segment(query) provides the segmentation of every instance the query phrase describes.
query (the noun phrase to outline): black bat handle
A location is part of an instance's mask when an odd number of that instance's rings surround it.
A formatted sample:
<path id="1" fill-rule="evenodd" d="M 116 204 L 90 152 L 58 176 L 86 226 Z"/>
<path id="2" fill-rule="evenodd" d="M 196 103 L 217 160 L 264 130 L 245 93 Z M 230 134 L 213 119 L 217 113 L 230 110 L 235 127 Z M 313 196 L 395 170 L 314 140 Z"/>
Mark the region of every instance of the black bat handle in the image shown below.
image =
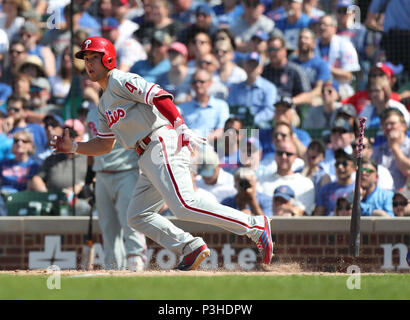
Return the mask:
<path id="1" fill-rule="evenodd" d="M 352 213 L 350 231 L 350 242 L 349 247 L 350 255 L 357 257 L 359 256 L 360 242 L 360 217 L 361 219 L 360 195 L 361 175 L 362 161 L 363 141 L 366 118 L 362 116 L 359 120 L 359 139 L 356 152 L 357 156 L 357 166 L 355 186 Z"/>

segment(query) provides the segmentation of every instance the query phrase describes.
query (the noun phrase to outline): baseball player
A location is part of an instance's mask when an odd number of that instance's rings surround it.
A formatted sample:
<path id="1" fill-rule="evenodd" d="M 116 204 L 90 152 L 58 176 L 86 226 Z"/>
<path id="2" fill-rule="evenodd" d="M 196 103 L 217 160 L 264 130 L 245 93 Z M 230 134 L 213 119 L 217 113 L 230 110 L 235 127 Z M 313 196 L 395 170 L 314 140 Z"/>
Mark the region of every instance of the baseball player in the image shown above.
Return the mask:
<path id="1" fill-rule="evenodd" d="M 96 172 L 95 194 L 96 200 L 96 207 L 98 214 L 100 226 L 102 230 L 106 268 L 119 269 L 125 268 L 132 271 L 143 271 L 146 261 L 146 245 L 145 236 L 141 233 L 129 227 L 126 214 L 128 205 L 131 198 L 131 193 L 137 181 L 139 173 L 138 164 L 138 156 L 135 151 L 122 148 L 120 144 L 116 141 L 112 151 L 108 154 L 93 157 L 93 171 Z M 98 108 L 92 108 L 87 115 L 87 125 L 90 138 L 97 137 L 98 119 Z"/>
<path id="2" fill-rule="evenodd" d="M 62 136 L 53 139 L 51 144 L 55 152 L 84 154 L 90 156 L 100 155 L 111 151 L 116 140 L 125 148 L 135 150 L 139 156 L 138 162 L 141 172 L 135 187 L 127 211 L 129 225 L 169 250 L 183 257 L 176 269 L 183 270 L 194 270 L 210 255 L 210 251 L 202 238 L 193 236 L 177 227 L 168 219 L 158 213 L 165 202 L 172 211 L 179 219 L 218 226 L 239 235 L 246 235 L 256 242 L 264 264 L 269 264 L 273 254 L 273 248 L 269 218 L 265 216 L 252 216 L 220 204 L 211 202 L 194 193 L 189 167 L 192 148 L 200 149 L 206 142 L 205 138 L 200 137 L 187 127 L 173 102 L 173 97 L 157 85 L 147 81 L 137 74 L 122 72 L 116 68 L 116 54 L 112 43 L 102 37 L 90 37 L 83 42 L 80 50 L 75 54 L 76 58 L 84 59 L 86 70 L 91 80 L 99 83 L 103 91 L 98 107 L 99 119 L 97 137 L 86 142 L 74 142 L 70 137 L 67 129 Z"/>

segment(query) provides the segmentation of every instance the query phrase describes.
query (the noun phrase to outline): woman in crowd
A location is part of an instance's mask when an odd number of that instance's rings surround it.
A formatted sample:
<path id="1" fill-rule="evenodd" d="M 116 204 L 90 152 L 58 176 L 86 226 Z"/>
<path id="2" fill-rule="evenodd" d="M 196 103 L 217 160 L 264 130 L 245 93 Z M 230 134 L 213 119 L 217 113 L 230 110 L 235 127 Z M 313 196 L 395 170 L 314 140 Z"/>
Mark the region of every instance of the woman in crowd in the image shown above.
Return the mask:
<path id="1" fill-rule="evenodd" d="M 389 108 L 395 108 L 400 110 L 404 117 L 408 127 L 410 123 L 410 117 L 408 112 L 405 106 L 399 102 L 391 99 L 392 94 L 392 90 L 388 81 L 385 77 L 380 77 L 372 81 L 369 88 L 370 99 L 370 103 L 366 105 L 364 109 L 361 111 L 360 116 L 367 118 L 366 127 L 371 128 L 375 128 L 380 127 L 380 117 L 383 111 Z"/>
<path id="2" fill-rule="evenodd" d="M 0 164 L 1 190 L 2 194 L 12 193 L 26 190 L 30 183 L 31 178 L 36 174 L 39 168 L 39 165 L 32 156 L 34 154 L 35 150 L 33 138 L 30 132 L 23 130 L 15 133 L 13 137 L 12 153 L 16 156 L 11 160 L 3 160 Z"/>

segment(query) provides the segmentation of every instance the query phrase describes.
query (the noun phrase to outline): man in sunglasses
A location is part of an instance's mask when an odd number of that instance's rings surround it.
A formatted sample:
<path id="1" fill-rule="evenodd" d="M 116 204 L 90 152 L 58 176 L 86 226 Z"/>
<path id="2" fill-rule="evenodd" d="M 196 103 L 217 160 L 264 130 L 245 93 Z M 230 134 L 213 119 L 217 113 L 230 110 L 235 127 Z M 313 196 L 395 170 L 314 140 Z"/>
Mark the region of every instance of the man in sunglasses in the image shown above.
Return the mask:
<path id="1" fill-rule="evenodd" d="M 324 170 L 330 177 L 332 181 L 337 180 L 337 174 L 335 166 L 336 156 L 336 150 L 341 149 L 350 155 L 353 151 L 351 144 L 355 141 L 355 136 L 352 127 L 348 121 L 342 118 L 337 118 L 333 124 L 330 135 L 330 143 L 328 147 L 325 152 L 325 158 L 322 165 Z"/>
<path id="2" fill-rule="evenodd" d="M 336 202 L 339 197 L 343 197 L 347 198 L 354 190 L 354 182 L 352 176 L 356 168 L 353 156 L 347 153 L 342 149 L 335 150 L 335 167 L 337 180 L 328 184 L 323 185 L 319 190 L 318 196 L 316 200 L 316 207 L 313 214 L 320 216 L 326 215 L 327 216 L 333 216 L 336 208 Z"/>
<path id="3" fill-rule="evenodd" d="M 275 145 L 275 160 L 277 164 L 277 172 L 269 172 L 265 171 L 263 174 L 259 176 L 260 188 L 258 191 L 265 193 L 272 198 L 275 188 L 281 185 L 288 185 L 295 191 L 295 199 L 299 203 L 299 207 L 308 215 L 310 216 L 315 205 L 315 192 L 313 182 L 308 178 L 299 173 L 294 172 L 292 168 L 294 163 L 297 158 L 296 147 L 294 141 L 289 139 L 276 142 Z"/>
<path id="4" fill-rule="evenodd" d="M 4 65 L 0 79 L 1 82 L 11 85 L 13 78 L 17 75 L 19 67 L 25 60 L 28 56 L 28 53 L 24 43 L 21 39 L 15 39 L 10 45 L 8 52 L 8 63 Z"/>
<path id="5" fill-rule="evenodd" d="M 277 102 L 275 104 L 274 127 L 276 128 L 279 124 L 283 122 L 288 124 L 292 129 L 294 133 L 292 136 L 293 139 L 297 148 L 297 152 L 299 157 L 303 157 L 310 142 L 311 142 L 311 138 L 308 132 L 303 129 L 295 127 L 299 121 L 296 106 L 292 101 L 294 100 L 290 97 L 284 96 Z"/>
<path id="6" fill-rule="evenodd" d="M 195 97 L 190 101 L 180 104 L 181 114 L 188 126 L 204 137 L 208 137 L 211 142 L 223 135 L 225 121 L 227 121 L 229 117 L 229 106 L 224 100 L 214 97 L 209 94 L 209 90 L 212 85 L 212 74 L 204 69 L 198 69 L 193 75 L 191 81 L 192 88 L 195 93 Z"/>
<path id="7" fill-rule="evenodd" d="M 390 190 L 385 190 L 377 186 L 378 182 L 377 164 L 374 160 L 367 158 L 363 158 L 362 160 L 360 192 L 361 196 L 361 216 L 371 216 L 394 217 L 392 202 L 394 193 Z"/>
<path id="8" fill-rule="evenodd" d="M 382 164 L 378 164 L 377 168 L 378 180 L 378 186 L 386 190 L 394 190 L 394 183 L 393 178 L 389 170 Z M 362 142 L 363 147 L 362 154 L 363 158 L 371 158 L 373 154 L 374 150 L 373 148 L 374 138 L 370 138 L 364 135 Z M 352 143 L 353 153 L 356 159 L 357 149 L 357 145 L 359 142 L 359 137 Z"/>

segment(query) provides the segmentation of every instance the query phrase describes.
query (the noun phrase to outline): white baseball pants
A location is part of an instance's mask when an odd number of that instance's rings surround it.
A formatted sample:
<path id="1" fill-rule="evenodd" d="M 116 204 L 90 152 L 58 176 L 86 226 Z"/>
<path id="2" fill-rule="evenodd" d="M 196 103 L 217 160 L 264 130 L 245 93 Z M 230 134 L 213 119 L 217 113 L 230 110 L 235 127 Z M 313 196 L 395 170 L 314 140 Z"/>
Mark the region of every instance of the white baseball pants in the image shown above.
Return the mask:
<path id="1" fill-rule="evenodd" d="M 140 158 L 139 165 L 142 172 L 136 184 L 127 214 L 129 223 L 131 227 L 143 233 L 154 241 L 177 254 L 186 255 L 204 244 L 203 238 L 195 237 L 177 227 L 165 217 L 158 214 L 165 201 L 170 209 L 179 219 L 218 226 L 239 235 L 249 235 L 258 236 L 263 232 L 265 223 L 263 216 L 252 216 L 226 206 L 212 202 L 200 197 L 194 192 L 191 175 L 189 168 L 190 162 L 190 152 L 187 147 L 183 147 L 180 152 L 176 153 L 178 137 L 175 130 L 162 127 L 154 132 L 151 136 L 151 142 Z"/>

